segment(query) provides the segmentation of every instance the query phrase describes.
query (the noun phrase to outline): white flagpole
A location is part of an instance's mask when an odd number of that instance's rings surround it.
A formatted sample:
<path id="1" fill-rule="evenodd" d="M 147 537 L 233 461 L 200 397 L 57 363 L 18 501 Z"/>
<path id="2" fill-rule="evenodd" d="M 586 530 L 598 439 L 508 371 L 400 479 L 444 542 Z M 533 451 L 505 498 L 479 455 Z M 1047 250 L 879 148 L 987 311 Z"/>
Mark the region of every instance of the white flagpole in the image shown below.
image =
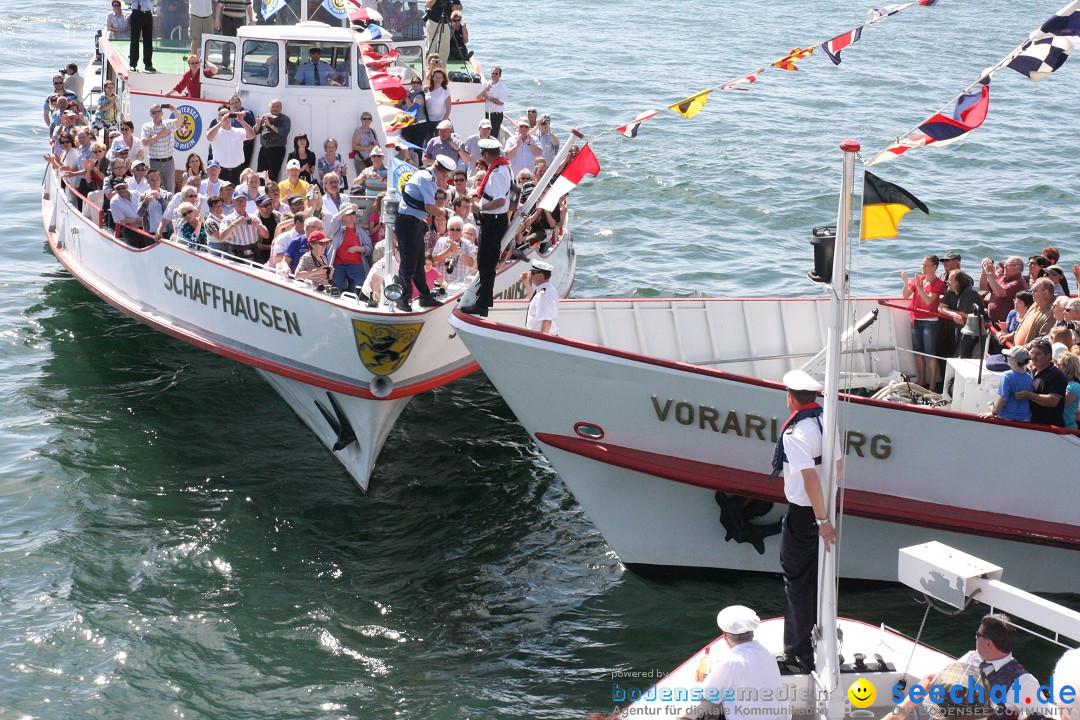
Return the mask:
<path id="1" fill-rule="evenodd" d="M 823 490 L 827 516 L 832 526 L 837 527 L 836 491 L 839 480 L 838 466 L 844 458 L 836 458 L 839 426 L 839 386 L 842 338 L 847 291 L 846 263 L 853 189 L 855 156 L 861 147 L 855 140 L 845 140 L 839 145 L 844 154 L 841 192 L 839 202 L 830 294 L 830 322 L 828 330 L 823 405 L 822 471 L 826 480 Z M 844 695 L 837 692 L 840 680 L 837 629 L 837 558 L 839 547 L 839 537 L 832 549 L 825 553 L 823 540 L 819 540 L 818 626 L 822 632 L 816 646 L 816 664 L 819 686 L 828 693 L 824 718 L 842 717 Z M 839 707 L 841 715 L 834 714 Z"/>

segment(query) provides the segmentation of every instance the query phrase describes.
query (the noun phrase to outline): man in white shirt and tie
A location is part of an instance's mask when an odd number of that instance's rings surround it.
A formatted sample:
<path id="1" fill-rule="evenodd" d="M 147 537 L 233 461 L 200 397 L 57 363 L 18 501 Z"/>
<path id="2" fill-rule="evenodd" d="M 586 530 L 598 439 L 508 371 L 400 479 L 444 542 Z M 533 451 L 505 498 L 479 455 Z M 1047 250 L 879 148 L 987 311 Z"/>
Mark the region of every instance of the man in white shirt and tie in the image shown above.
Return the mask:
<path id="1" fill-rule="evenodd" d="M 157 72 L 152 63 L 153 45 L 153 17 L 151 0 L 131 0 L 131 11 L 128 19 L 130 32 L 129 68 L 133 71 L 137 71 L 139 56 L 139 44 L 141 38 L 142 44 L 142 52 L 145 71 L 151 73 Z"/>

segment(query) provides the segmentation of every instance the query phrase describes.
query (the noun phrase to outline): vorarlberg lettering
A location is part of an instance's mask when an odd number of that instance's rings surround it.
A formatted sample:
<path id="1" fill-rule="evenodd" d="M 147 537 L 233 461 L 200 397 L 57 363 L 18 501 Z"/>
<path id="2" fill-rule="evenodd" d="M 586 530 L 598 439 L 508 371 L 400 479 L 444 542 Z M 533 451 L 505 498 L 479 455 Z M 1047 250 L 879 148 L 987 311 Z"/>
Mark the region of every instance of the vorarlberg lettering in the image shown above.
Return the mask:
<path id="1" fill-rule="evenodd" d="M 657 418 L 661 423 L 673 419 L 677 424 L 723 434 L 730 434 L 775 443 L 779 435 L 781 424 L 776 418 L 766 418 L 759 415 L 732 410 L 723 415 L 716 407 L 676 400 L 669 398 L 661 402 L 655 394 L 650 398 Z M 891 440 L 887 435 L 878 434 L 868 438 L 866 434 L 856 431 L 848 431 L 845 445 L 847 453 L 882 460 L 891 456 Z"/>
<path id="2" fill-rule="evenodd" d="M 164 269 L 164 284 L 166 291 L 170 290 L 190 300 L 237 317 L 241 317 L 254 323 L 258 323 L 282 333 L 302 336 L 297 313 L 285 309 L 200 279 L 166 265 Z"/>

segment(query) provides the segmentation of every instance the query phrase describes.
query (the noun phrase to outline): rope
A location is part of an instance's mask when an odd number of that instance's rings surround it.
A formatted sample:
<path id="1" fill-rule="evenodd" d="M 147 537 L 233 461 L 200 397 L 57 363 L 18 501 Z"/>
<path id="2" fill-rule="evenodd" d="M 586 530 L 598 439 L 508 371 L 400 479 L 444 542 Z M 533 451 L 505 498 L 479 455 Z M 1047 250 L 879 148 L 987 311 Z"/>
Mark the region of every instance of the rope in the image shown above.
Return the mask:
<path id="1" fill-rule="evenodd" d="M 912 649 L 904 671 L 905 678 L 909 672 L 915 651 L 919 645 L 919 642 L 929 615 L 931 607 L 930 603 L 927 603 L 925 612 L 919 627 L 919 629 L 913 643 Z"/>

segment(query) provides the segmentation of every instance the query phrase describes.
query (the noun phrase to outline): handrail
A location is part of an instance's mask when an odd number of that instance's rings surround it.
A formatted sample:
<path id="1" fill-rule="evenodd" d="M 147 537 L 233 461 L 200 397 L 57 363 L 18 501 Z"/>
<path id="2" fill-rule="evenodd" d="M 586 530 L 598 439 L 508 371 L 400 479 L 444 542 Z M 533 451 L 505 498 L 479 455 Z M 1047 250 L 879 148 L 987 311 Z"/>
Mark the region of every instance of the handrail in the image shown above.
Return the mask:
<path id="1" fill-rule="evenodd" d="M 983 326 L 1003 347 L 1008 348 L 1013 346 L 1012 341 L 1001 341 L 999 336 L 1001 332 L 989 322 L 984 322 Z M 911 311 L 911 307 L 885 300 L 878 300 L 876 304 L 896 309 Z M 954 321 L 951 317 L 939 312 L 922 310 L 922 314 L 931 314 L 940 319 Z"/>
<path id="2" fill-rule="evenodd" d="M 941 319 L 953 321 L 952 317 L 936 311 L 931 311 L 922 309 L 914 310 L 920 316 L 933 316 Z M 883 306 L 908 311 L 913 311 L 910 306 L 904 305 L 886 300 L 878 300 L 876 304 Z M 929 317 L 921 317 L 918 319 L 932 319 Z"/>

